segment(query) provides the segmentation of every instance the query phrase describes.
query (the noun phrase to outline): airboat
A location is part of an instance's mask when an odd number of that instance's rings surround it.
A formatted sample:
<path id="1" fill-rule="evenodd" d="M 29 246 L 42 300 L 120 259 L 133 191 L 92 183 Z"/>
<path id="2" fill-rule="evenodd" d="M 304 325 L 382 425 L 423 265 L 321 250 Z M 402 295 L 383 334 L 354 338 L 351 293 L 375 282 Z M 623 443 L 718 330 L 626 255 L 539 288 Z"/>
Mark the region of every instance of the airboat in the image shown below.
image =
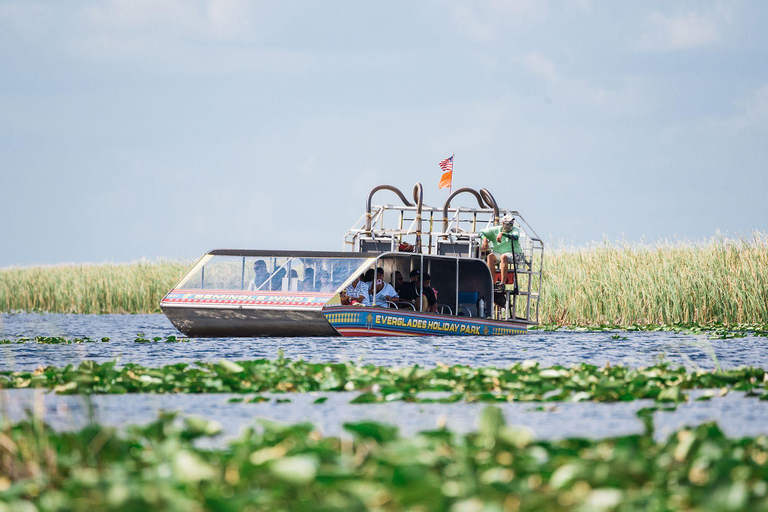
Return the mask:
<path id="1" fill-rule="evenodd" d="M 368 194 L 365 212 L 343 238 L 343 250 L 339 252 L 216 249 L 204 255 L 161 301 L 161 309 L 177 329 L 189 337 L 246 337 L 463 335 L 498 336 L 521 334 L 538 323 L 544 244 L 518 211 L 500 208 L 488 189 L 461 188 L 452 192 L 441 208 L 423 204 L 423 187 L 416 183 L 412 202 L 398 188 L 388 185 L 378 185 Z M 406 277 L 416 268 L 422 276 L 428 273 L 438 302 L 431 312 L 424 311 L 420 304 L 377 300 L 375 293 L 366 304 L 347 303 L 344 290 L 364 274 L 383 271 L 384 280 L 395 287 L 398 274 Z M 499 224 L 501 216 L 512 216 L 519 231 L 519 243 L 522 256 L 509 265 L 506 282 L 501 282 L 501 269 L 487 266 L 480 235 L 483 230 Z M 401 203 L 373 205 L 373 197 L 384 191 L 394 193 Z M 469 201 L 470 206 L 456 206 L 458 196 Z"/>

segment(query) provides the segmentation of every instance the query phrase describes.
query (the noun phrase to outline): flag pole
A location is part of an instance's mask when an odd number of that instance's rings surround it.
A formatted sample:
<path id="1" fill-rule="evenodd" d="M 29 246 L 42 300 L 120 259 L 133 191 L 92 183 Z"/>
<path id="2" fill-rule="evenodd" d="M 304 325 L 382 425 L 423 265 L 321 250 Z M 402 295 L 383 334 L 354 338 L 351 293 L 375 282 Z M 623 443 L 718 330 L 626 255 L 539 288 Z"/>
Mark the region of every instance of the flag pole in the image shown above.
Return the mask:
<path id="1" fill-rule="evenodd" d="M 453 168 L 455 167 L 455 153 L 451 156 L 452 166 L 451 172 L 453 172 Z M 449 187 L 449 198 L 452 193 L 452 174 L 451 176 L 451 183 Z"/>

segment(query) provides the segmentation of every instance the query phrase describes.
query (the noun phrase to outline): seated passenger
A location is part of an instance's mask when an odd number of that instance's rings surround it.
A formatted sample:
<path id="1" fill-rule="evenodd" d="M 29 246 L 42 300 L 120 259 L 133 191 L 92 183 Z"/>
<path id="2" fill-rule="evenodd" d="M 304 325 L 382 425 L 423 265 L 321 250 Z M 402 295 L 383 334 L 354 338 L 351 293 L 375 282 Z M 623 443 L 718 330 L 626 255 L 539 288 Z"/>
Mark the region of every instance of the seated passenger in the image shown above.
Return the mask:
<path id="1" fill-rule="evenodd" d="M 251 280 L 249 284 L 247 289 L 252 291 L 261 289 L 267 281 L 269 277 L 269 273 L 267 269 L 266 262 L 263 260 L 255 260 L 253 267 L 255 277 Z"/>
<path id="2" fill-rule="evenodd" d="M 423 276 L 423 296 L 426 297 L 428 305 L 427 311 L 435 313 L 437 309 L 437 292 L 435 288 L 431 287 L 431 277 L 429 273 L 425 273 Z"/>
<path id="3" fill-rule="evenodd" d="M 316 285 L 317 291 L 326 293 L 335 291 L 335 287 L 331 281 L 331 277 L 329 272 L 325 270 L 320 270 L 318 277 L 318 282 Z"/>
<path id="4" fill-rule="evenodd" d="M 314 269 L 310 267 L 306 267 L 304 271 L 304 276 L 303 280 L 299 284 L 299 291 L 305 291 L 310 292 L 314 290 Z"/>
<path id="5" fill-rule="evenodd" d="M 377 306 L 384 307 L 390 307 L 388 301 L 394 301 L 399 297 L 393 286 L 383 280 L 384 274 L 383 268 L 379 267 L 376 272 L 377 280 L 370 285 L 369 292 L 366 305 L 374 305 L 374 301 Z"/>
<path id="6" fill-rule="evenodd" d="M 402 273 L 399 271 L 395 271 L 394 284 L 395 291 L 399 294 L 401 290 L 404 280 Z"/>
<path id="7" fill-rule="evenodd" d="M 287 273 L 285 268 L 279 267 L 272 275 L 271 280 L 271 285 L 270 290 L 274 291 L 278 291 L 282 290 L 283 279 Z"/>
<path id="8" fill-rule="evenodd" d="M 343 290 L 341 296 L 341 303 L 345 305 L 355 305 L 364 303 L 368 294 L 370 285 L 362 281 L 363 274 L 356 277 L 354 281 Z"/>
<path id="9" fill-rule="evenodd" d="M 299 286 L 298 273 L 296 269 L 291 269 L 289 275 L 288 286 L 287 291 L 297 291 Z"/>
<path id="10" fill-rule="evenodd" d="M 500 258 L 501 279 L 502 283 L 507 283 L 508 266 L 514 261 L 519 264 L 523 261 L 523 256 L 521 248 L 519 244 L 519 229 L 514 226 L 514 218 L 510 215 L 506 215 L 500 219 L 501 225 L 492 227 L 480 233 L 482 240 L 482 251 L 488 251 L 490 240 L 492 252 L 488 253 L 487 263 L 493 275 L 496 263 Z"/>
<path id="11" fill-rule="evenodd" d="M 428 273 L 424 273 L 423 294 L 420 288 L 421 275 L 419 269 L 415 269 L 410 272 L 410 281 L 402 286 L 399 297 L 399 302 L 407 302 L 414 305 L 416 310 L 422 310 L 431 312 L 435 312 L 437 307 L 437 302 L 435 290 L 429 286 L 431 278 Z M 426 304 L 423 303 L 426 299 Z"/>

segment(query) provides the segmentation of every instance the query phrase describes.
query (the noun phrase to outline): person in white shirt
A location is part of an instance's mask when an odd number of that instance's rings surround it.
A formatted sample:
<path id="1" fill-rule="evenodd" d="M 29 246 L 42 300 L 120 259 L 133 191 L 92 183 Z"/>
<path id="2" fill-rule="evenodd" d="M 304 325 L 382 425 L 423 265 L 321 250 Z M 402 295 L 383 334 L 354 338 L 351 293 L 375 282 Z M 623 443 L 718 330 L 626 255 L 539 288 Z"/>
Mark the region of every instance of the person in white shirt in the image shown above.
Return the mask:
<path id="1" fill-rule="evenodd" d="M 251 280 L 248 286 L 248 290 L 252 291 L 262 289 L 263 285 L 268 281 L 270 275 L 265 261 L 263 260 L 255 260 L 253 268 L 255 277 Z"/>
<path id="2" fill-rule="evenodd" d="M 342 296 L 342 304 L 348 305 L 349 304 L 363 304 L 365 301 L 369 291 L 370 285 L 362 281 L 362 275 L 357 277 L 350 285 L 345 288 L 344 292 L 344 296 Z"/>
<path id="3" fill-rule="evenodd" d="M 383 268 L 379 267 L 376 274 L 377 278 L 370 286 L 370 292 L 367 298 L 367 306 L 374 305 L 381 307 L 390 307 L 389 301 L 397 300 L 398 295 L 394 288 L 390 284 L 385 282 L 383 278 L 384 274 Z"/>

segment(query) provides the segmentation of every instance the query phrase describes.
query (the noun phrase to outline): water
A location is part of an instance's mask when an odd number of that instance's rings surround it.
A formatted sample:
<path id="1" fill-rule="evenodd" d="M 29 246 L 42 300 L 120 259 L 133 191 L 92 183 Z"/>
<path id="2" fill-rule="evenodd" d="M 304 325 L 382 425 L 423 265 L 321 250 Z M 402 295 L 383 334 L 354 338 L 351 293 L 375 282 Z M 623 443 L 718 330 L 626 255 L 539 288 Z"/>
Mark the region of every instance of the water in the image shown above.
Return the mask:
<path id="1" fill-rule="evenodd" d="M 471 337 L 361 338 L 230 338 L 196 339 L 186 343 L 134 343 L 140 333 L 147 338 L 180 335 L 163 315 L 112 315 L 4 314 L 0 316 L 0 339 L 41 336 L 111 338 L 109 343 L 46 345 L 35 343 L 0 345 L 0 370 L 30 370 L 39 366 L 77 364 L 83 360 L 134 362 L 148 367 L 183 362 L 275 358 L 281 349 L 288 358 L 322 362 L 350 361 L 388 366 L 462 364 L 473 366 L 505 366 L 524 360 L 537 360 L 544 366 L 580 363 L 646 366 L 663 359 L 694 369 L 729 368 L 748 365 L 768 368 L 768 339 L 752 337 L 710 341 L 707 336 L 659 332 L 620 332 L 621 339 L 612 339 L 613 332 L 554 332 L 532 331 L 528 335 L 501 338 Z M 430 429 L 443 422 L 456 431 L 472 431 L 481 404 L 348 404 L 353 394 L 332 392 L 324 404 L 311 403 L 322 394 L 280 395 L 291 399 L 291 403 L 227 403 L 233 395 L 152 395 L 94 396 L 94 410 L 100 422 L 115 426 L 152 421 L 160 408 L 210 418 L 224 418 L 224 439 L 238 434 L 239 429 L 259 418 L 285 422 L 310 421 L 327 435 L 341 435 L 343 422 L 367 419 L 397 424 L 404 434 Z M 509 423 L 530 427 L 540 439 L 576 436 L 600 437 L 642 432 L 642 426 L 635 411 L 653 404 L 647 400 L 624 403 L 514 403 L 501 405 Z M 656 413 L 657 431 L 661 438 L 678 427 L 716 420 L 730 436 L 768 434 L 768 403 L 735 392 L 706 402 L 691 402 L 680 406 L 675 412 Z M 82 398 L 47 394 L 38 398 L 48 421 L 60 428 L 80 427 L 87 417 Z M 13 390 L 5 393 L 7 414 L 17 420 L 36 404 L 33 390 Z"/>
<path id="2" fill-rule="evenodd" d="M 146 366 L 159 366 L 181 362 L 276 358 L 281 349 L 287 358 L 321 362 L 352 361 L 387 366 L 433 365 L 437 363 L 477 366 L 505 366 L 528 359 L 538 361 L 543 366 L 562 365 L 567 366 L 581 362 L 599 365 L 649 366 L 661 358 L 693 368 L 711 369 L 719 365 L 723 369 L 744 366 L 768 367 L 768 339 L 752 337 L 710 341 L 707 336 L 659 332 L 620 332 L 619 336 L 627 339 L 612 339 L 614 332 L 558 332 L 530 331 L 527 335 L 504 337 L 467 337 L 297 338 L 194 338 L 188 343 L 134 343 L 140 332 L 147 338 L 181 336 L 164 315 L 116 315 L 2 314 L 0 318 L 0 339 L 42 336 L 110 338 L 110 343 L 51 345 L 32 343 L 0 346 L 0 370 L 34 369 L 39 366 L 77 364 L 85 358 L 101 362 L 120 357 L 121 362 L 132 362 Z"/>

